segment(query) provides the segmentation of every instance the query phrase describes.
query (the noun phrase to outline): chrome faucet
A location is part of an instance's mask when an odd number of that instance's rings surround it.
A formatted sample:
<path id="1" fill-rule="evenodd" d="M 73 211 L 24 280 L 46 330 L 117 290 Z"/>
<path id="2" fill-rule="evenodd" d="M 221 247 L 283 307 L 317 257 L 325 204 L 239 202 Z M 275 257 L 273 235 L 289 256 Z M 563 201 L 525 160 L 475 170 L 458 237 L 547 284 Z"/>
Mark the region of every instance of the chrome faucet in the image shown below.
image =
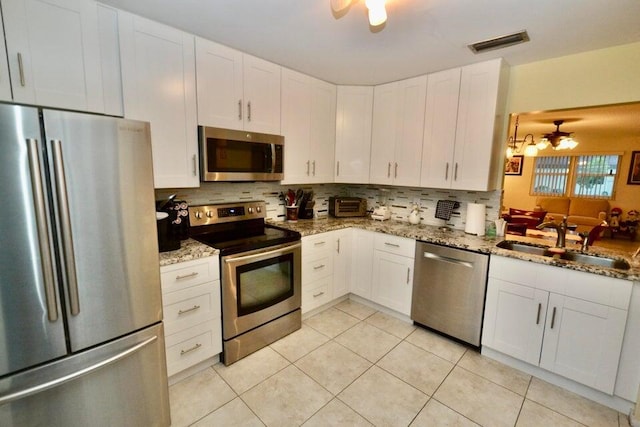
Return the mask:
<path id="1" fill-rule="evenodd" d="M 559 224 L 552 221 L 542 223 L 535 228 L 541 230 L 545 228 L 553 228 L 556 230 L 557 236 L 555 247 L 560 248 L 565 248 L 565 243 L 567 227 L 567 218 L 568 217 L 564 216 L 562 222 Z"/>
<path id="2" fill-rule="evenodd" d="M 601 224 L 594 226 L 589 232 L 585 232 L 579 233 L 579 236 L 583 238 L 582 242 L 581 251 L 586 252 L 591 245 L 599 238 L 601 233 L 604 228 L 608 227 L 608 223 L 603 220 Z"/>

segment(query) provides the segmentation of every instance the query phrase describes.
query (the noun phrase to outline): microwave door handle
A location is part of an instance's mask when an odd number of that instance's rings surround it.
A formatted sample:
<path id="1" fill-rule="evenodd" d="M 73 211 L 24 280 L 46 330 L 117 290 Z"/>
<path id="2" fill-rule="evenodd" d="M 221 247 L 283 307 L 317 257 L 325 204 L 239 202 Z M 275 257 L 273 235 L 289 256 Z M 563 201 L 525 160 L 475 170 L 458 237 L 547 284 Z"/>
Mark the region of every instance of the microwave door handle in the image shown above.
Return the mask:
<path id="1" fill-rule="evenodd" d="M 274 173 L 276 168 L 276 149 L 275 144 L 270 144 L 271 148 L 271 173 Z"/>

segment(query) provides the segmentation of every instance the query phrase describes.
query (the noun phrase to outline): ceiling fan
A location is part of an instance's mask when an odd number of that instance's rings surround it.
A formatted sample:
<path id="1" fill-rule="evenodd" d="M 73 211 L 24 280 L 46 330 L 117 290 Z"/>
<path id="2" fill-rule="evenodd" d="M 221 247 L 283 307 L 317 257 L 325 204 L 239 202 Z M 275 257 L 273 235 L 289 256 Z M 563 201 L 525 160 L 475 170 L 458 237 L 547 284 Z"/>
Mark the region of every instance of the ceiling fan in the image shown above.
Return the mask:
<path id="1" fill-rule="evenodd" d="M 553 122 L 556 127 L 556 130 L 550 133 L 544 134 L 542 139 L 536 144 L 539 149 L 543 149 L 550 145 L 555 150 L 569 149 L 573 149 L 579 144 L 571 136 L 574 132 L 568 132 L 560 131 L 559 128 L 564 122 L 564 120 L 556 120 Z"/>
<path id="2" fill-rule="evenodd" d="M 385 23 L 387 18 L 386 10 L 385 6 L 386 0 L 365 0 L 365 4 L 368 10 L 368 14 L 369 22 L 372 27 L 376 27 Z M 347 12 L 347 11 L 353 3 L 357 2 L 359 0 L 330 0 L 333 12 L 337 15 L 341 15 Z"/>

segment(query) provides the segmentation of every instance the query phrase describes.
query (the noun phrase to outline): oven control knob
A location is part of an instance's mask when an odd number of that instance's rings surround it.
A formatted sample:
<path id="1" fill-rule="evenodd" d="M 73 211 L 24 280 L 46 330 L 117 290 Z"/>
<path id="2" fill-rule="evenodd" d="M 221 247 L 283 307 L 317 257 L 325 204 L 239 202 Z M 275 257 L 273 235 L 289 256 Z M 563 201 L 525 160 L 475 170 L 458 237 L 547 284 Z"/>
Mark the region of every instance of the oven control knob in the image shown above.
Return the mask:
<path id="1" fill-rule="evenodd" d="M 248 207 L 248 212 L 249 214 L 253 214 L 253 210 L 255 210 L 251 207 Z"/>
<path id="2" fill-rule="evenodd" d="M 206 215 L 208 218 L 212 218 L 213 216 L 213 211 L 208 211 L 207 210 Z"/>
<path id="3" fill-rule="evenodd" d="M 259 206 L 256 207 L 256 212 L 259 213 L 261 212 L 261 207 Z"/>
<path id="4" fill-rule="evenodd" d="M 202 217 L 202 212 L 200 211 L 195 211 L 194 215 L 196 219 L 201 219 Z"/>

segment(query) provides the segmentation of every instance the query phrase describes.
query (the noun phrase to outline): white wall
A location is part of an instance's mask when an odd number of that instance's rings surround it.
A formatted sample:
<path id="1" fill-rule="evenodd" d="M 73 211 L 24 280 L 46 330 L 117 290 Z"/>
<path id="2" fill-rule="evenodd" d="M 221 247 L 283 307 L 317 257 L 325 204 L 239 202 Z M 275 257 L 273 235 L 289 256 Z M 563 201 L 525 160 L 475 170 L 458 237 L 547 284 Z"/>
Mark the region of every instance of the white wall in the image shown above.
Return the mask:
<path id="1" fill-rule="evenodd" d="M 640 42 L 526 64 L 512 67 L 507 105 L 507 112 L 512 113 L 521 113 L 640 101 Z M 631 151 L 640 149 L 640 136 L 633 141 L 626 141 L 613 147 L 607 147 L 607 151 L 623 152 L 618 185 L 616 189 L 616 199 L 611 202 L 612 206 L 619 206 L 625 212 L 631 209 L 640 209 L 640 186 L 626 185 Z M 534 159 L 525 158 L 523 176 L 506 176 L 503 187 L 505 196 L 502 205 L 509 207 L 534 209 L 534 198 L 528 195 Z"/>

